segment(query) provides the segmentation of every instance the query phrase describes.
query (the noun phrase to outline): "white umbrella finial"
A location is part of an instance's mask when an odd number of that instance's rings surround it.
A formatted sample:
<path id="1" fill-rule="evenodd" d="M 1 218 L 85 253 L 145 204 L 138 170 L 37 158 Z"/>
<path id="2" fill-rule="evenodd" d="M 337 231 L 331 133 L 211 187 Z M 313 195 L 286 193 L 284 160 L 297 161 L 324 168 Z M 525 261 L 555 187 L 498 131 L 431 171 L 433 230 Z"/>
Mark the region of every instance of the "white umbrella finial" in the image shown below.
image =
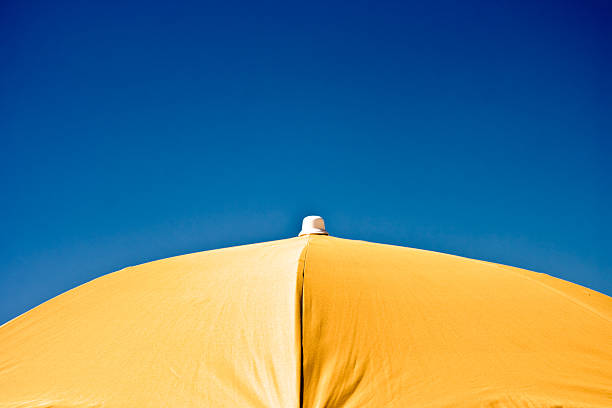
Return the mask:
<path id="1" fill-rule="evenodd" d="M 303 219 L 302 225 L 302 229 L 299 234 L 299 236 L 312 234 L 325 235 L 329 235 L 325 229 L 325 224 L 323 218 L 319 216 L 311 215 L 313 216 L 308 216 Z"/>

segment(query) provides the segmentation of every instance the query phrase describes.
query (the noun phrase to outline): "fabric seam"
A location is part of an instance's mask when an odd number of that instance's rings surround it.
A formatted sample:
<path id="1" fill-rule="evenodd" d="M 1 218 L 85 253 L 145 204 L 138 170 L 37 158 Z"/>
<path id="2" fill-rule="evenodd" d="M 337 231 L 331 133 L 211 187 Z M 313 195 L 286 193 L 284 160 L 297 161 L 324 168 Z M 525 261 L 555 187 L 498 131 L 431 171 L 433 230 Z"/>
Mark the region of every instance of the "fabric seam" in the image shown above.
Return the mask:
<path id="1" fill-rule="evenodd" d="M 300 385 L 299 408 L 303 408 L 304 398 L 304 330 L 304 326 L 303 322 L 304 314 L 304 281 L 305 275 L 306 261 L 311 237 L 310 234 L 307 238 L 307 241 L 304 248 L 304 253 L 301 274 L 301 289 L 299 311 L 300 309 Z"/>

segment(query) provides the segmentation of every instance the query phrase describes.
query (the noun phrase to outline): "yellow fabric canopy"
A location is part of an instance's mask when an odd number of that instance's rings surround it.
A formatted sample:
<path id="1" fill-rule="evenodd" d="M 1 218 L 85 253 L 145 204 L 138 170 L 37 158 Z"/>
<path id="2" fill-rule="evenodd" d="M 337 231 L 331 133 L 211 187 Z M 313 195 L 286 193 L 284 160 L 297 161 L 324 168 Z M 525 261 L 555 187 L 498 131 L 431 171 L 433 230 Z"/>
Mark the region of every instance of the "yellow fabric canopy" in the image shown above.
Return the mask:
<path id="1" fill-rule="evenodd" d="M 131 267 L 106 275 L 58 296 L 0 327 L 0 407 L 127 407 L 425 407 L 612 407 L 612 298 L 551 276 L 505 266 L 421 250 L 313 235 L 290 239 L 191 254 Z"/>

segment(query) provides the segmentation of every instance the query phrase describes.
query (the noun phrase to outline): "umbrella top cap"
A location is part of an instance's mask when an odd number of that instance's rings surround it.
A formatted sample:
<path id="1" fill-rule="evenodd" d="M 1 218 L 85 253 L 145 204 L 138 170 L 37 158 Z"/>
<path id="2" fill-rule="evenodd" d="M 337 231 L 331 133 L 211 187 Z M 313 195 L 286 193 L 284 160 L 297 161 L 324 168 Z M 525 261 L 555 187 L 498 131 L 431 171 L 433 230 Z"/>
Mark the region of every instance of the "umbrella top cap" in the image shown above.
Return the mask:
<path id="1" fill-rule="evenodd" d="M 299 234 L 299 236 L 307 235 L 312 234 L 325 235 L 329 235 L 325 229 L 325 225 L 324 221 L 322 217 L 312 215 L 314 216 L 308 216 L 303 219 L 302 225 L 302 229 Z"/>

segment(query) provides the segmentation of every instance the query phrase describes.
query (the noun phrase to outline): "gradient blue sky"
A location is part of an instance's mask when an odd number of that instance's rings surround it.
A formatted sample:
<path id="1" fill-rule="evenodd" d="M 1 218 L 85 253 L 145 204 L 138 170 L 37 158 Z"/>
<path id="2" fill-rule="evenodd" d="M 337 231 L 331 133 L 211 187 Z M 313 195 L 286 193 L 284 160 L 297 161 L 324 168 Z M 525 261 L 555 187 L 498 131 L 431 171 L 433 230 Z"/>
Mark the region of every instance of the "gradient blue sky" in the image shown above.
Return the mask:
<path id="1" fill-rule="evenodd" d="M 72 287 L 126 266 L 184 253 L 296 236 L 303 215 L 322 214 L 332 235 L 427 249 L 512 265 L 547 273 L 612 295 L 612 252 L 610 244 L 612 196 L 611 133 L 612 14 L 607 1 L 585 1 L 279 2 L 142 2 L 30 1 L 3 1 L 0 8 L 0 179 L 2 183 L 0 251 L 0 324 Z"/>

